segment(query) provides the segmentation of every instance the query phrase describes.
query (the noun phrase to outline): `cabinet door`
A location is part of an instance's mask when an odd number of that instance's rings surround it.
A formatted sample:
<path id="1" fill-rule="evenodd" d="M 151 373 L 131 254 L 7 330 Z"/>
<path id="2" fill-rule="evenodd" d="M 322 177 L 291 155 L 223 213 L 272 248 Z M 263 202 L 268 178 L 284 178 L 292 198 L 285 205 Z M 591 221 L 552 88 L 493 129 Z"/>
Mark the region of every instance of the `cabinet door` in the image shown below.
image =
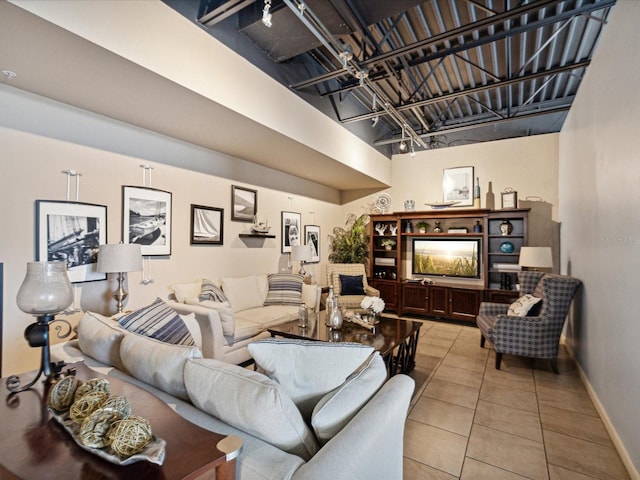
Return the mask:
<path id="1" fill-rule="evenodd" d="M 433 286 L 433 285 L 429 287 L 429 313 L 435 315 L 439 315 L 448 316 L 449 308 L 449 287 Z"/>
<path id="2" fill-rule="evenodd" d="M 428 304 L 427 287 L 419 284 L 407 284 L 402 285 L 402 313 L 406 312 L 420 314 L 428 314 Z"/>
<path id="3" fill-rule="evenodd" d="M 398 307 L 398 283 L 393 281 L 375 280 L 373 282 L 373 287 L 380 291 L 380 297 L 384 300 L 385 304 L 385 310 L 389 310 L 396 311 Z"/>
<path id="4" fill-rule="evenodd" d="M 479 290 L 463 289 L 451 288 L 449 292 L 449 300 L 450 306 L 449 317 L 466 321 L 474 322 L 477 314 L 482 297 L 483 291 Z"/>

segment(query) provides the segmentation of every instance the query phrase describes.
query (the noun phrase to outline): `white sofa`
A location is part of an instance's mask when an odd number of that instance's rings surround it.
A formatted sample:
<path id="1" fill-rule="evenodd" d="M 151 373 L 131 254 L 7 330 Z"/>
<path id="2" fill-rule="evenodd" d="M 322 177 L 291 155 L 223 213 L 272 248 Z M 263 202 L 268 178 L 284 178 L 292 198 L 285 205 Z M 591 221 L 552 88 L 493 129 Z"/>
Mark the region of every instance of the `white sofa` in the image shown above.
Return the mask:
<path id="1" fill-rule="evenodd" d="M 52 361 L 82 362 L 99 373 L 134 383 L 172 406 L 179 415 L 205 429 L 242 438 L 243 446 L 236 465 L 236 480 L 275 480 L 284 479 L 307 480 L 337 479 L 402 480 L 404 424 L 415 382 L 408 376 L 396 375 L 387 381 L 385 365 L 379 354 L 370 347 L 357 344 L 339 344 L 269 339 L 254 343 L 249 347 L 264 373 L 203 357 L 196 346 L 174 345 L 122 330 L 112 320 L 87 312 L 79 322 L 78 339 L 52 346 Z"/>
<path id="2" fill-rule="evenodd" d="M 204 356 L 239 365 L 245 364 L 252 360 L 246 347 L 250 342 L 269 337 L 267 329 L 297 318 L 299 305 L 302 301 L 310 309 L 317 312 L 320 304 L 321 288 L 317 285 L 304 284 L 302 276 L 291 274 L 259 274 L 240 277 L 226 277 L 217 282 L 206 280 L 199 280 L 187 283 L 172 285 L 168 302 L 174 310 L 183 315 L 194 313 L 202 331 Z M 294 282 L 301 291 L 298 299 L 292 293 L 286 294 L 273 287 L 279 281 Z M 225 301 L 202 299 L 203 285 L 208 285 L 222 292 Z"/>

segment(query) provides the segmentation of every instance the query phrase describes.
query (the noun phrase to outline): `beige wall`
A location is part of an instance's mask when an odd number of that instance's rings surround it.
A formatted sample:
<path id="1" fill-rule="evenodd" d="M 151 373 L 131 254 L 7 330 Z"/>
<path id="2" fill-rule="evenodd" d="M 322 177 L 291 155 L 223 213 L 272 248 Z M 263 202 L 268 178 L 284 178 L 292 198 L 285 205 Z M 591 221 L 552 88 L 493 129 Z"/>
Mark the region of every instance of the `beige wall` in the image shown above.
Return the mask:
<path id="1" fill-rule="evenodd" d="M 568 341 L 574 351 L 602 411 L 613 427 L 613 438 L 625 446 L 627 454 L 623 456 L 630 470 L 635 470 L 635 478 L 640 478 L 640 418 L 637 408 L 640 403 L 640 357 L 638 353 L 640 338 L 640 324 L 634 301 L 638 294 L 638 273 L 640 269 L 640 223 L 638 219 L 638 183 L 640 179 L 640 162 L 638 158 L 638 127 L 640 123 L 640 95 L 636 82 L 640 74 L 640 33 L 637 28 L 637 20 L 640 16 L 640 1 L 619 1 L 613 10 L 608 24 L 604 30 L 597 50 L 560 136 L 560 216 L 562 227 L 563 270 L 582 280 L 583 288 L 568 330 Z"/>

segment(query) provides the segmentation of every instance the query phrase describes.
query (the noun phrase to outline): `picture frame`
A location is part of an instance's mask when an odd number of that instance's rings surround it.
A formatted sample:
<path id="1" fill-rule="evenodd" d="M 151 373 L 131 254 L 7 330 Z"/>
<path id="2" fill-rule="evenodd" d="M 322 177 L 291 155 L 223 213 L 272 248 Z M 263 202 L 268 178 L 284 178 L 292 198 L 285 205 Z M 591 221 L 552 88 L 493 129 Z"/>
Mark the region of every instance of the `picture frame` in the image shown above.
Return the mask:
<path id="1" fill-rule="evenodd" d="M 311 260 L 310 260 L 305 263 L 320 263 L 320 226 L 316 225 L 304 225 L 304 232 L 305 244 L 310 246 L 312 254 Z"/>
<path id="2" fill-rule="evenodd" d="M 106 280 L 108 274 L 97 272 L 97 261 L 99 245 L 107 243 L 107 206 L 80 202 L 36 200 L 36 261 L 62 261 L 66 263 L 68 276 L 71 283 L 77 283 Z"/>
<path id="3" fill-rule="evenodd" d="M 470 166 L 466 167 L 459 167 L 443 169 L 443 203 L 450 203 L 456 206 L 473 206 L 473 193 L 474 167 Z"/>
<path id="4" fill-rule="evenodd" d="M 172 192 L 146 187 L 124 186 L 122 188 L 122 242 L 126 244 L 132 243 L 141 244 L 142 256 L 167 256 L 171 254 L 172 238 L 171 232 L 172 220 Z"/>
<path id="5" fill-rule="evenodd" d="M 292 246 L 300 245 L 301 227 L 301 214 L 296 212 L 282 211 L 281 214 L 281 237 L 282 253 L 290 253 L 292 250 Z"/>
<path id="6" fill-rule="evenodd" d="M 191 204 L 190 227 L 190 245 L 223 245 L 224 225 L 224 209 L 220 208 Z"/>
<path id="7" fill-rule="evenodd" d="M 231 199 L 231 220 L 233 221 L 254 223 L 257 212 L 257 202 L 258 198 L 256 190 L 238 186 L 232 184 Z"/>
<path id="8" fill-rule="evenodd" d="M 513 209 L 517 208 L 518 203 L 517 202 L 517 192 L 511 189 L 507 189 L 501 193 L 501 209 Z"/>

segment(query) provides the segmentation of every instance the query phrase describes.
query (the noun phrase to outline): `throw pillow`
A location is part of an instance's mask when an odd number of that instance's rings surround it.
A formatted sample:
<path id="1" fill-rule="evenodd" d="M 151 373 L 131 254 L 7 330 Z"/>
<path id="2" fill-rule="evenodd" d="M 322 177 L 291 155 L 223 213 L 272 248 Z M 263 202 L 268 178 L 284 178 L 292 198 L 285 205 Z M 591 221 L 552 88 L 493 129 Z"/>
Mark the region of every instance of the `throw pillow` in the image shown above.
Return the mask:
<path id="1" fill-rule="evenodd" d="M 342 385 L 325 395 L 317 404 L 313 410 L 311 418 L 311 424 L 319 441 L 324 444 L 336 435 L 358 412 L 375 394 L 387 379 L 387 372 L 385 364 L 379 352 L 374 352 L 356 371 L 352 373 Z"/>
<path id="2" fill-rule="evenodd" d="M 228 300 L 223 291 L 212 280 L 203 279 L 199 296 L 199 301 L 206 301 L 208 300 L 218 302 L 227 302 Z"/>
<path id="3" fill-rule="evenodd" d="M 184 373 L 185 385 L 191 401 L 195 406 L 233 426 L 283 450 L 308 460 L 318 451 L 318 444 L 311 430 L 306 424 L 297 408 L 279 385 L 264 375 L 238 366 L 211 359 L 200 359 L 186 361 Z"/>
<path id="4" fill-rule="evenodd" d="M 187 358 L 202 358 L 201 350 L 194 346 L 175 345 L 166 343 L 147 337 L 131 333 L 123 338 L 120 349 L 120 355 L 125 369 L 134 377 L 144 382 L 156 387 L 169 394 L 180 398 L 188 401 L 188 395 L 184 383 L 184 368 Z"/>
<path id="5" fill-rule="evenodd" d="M 187 299 L 191 298 L 195 298 L 199 295 L 201 288 L 201 281 L 188 283 L 172 285 L 171 288 L 173 291 L 177 301 L 180 303 L 185 303 Z"/>
<path id="6" fill-rule="evenodd" d="M 353 373 L 367 358 L 374 351 L 373 347 L 355 343 L 330 343 L 302 340 L 276 339 L 265 339 L 248 344 L 247 348 L 258 366 L 264 370 L 265 374 L 278 383 L 298 407 L 306 421 L 310 420 L 312 411 L 318 401 L 327 393 L 344 383 L 347 377 Z"/>
<path id="7" fill-rule="evenodd" d="M 512 316 L 517 316 L 522 317 L 526 316 L 532 308 L 542 300 L 538 297 L 536 297 L 530 294 L 525 294 L 519 298 L 508 307 L 507 315 Z"/>
<path id="8" fill-rule="evenodd" d="M 105 364 L 121 369 L 123 365 L 120 356 L 120 345 L 126 331 L 121 328 L 117 322 L 99 314 L 87 311 L 79 321 L 77 333 L 79 346 L 83 353 Z"/>
<path id="9" fill-rule="evenodd" d="M 126 330 L 146 336 L 168 343 L 191 346 L 195 344 L 194 340 L 182 318 L 167 304 L 158 297 L 152 304 L 131 313 L 123 316 L 118 319 L 119 324 Z"/>
<path id="10" fill-rule="evenodd" d="M 263 306 L 266 294 L 263 295 L 256 274 L 243 277 L 233 277 L 223 278 L 221 282 L 222 289 L 228 299 L 234 313 L 252 308 Z"/>
<path id="11" fill-rule="evenodd" d="M 270 274 L 268 277 L 269 286 L 267 296 L 264 302 L 264 306 L 273 305 L 298 305 L 302 304 L 302 288 L 304 279 L 302 275 L 294 274 Z"/>
<path id="12" fill-rule="evenodd" d="M 341 285 L 340 294 L 343 295 L 365 295 L 362 275 L 358 275 L 354 276 L 340 274 L 339 276 Z"/>

